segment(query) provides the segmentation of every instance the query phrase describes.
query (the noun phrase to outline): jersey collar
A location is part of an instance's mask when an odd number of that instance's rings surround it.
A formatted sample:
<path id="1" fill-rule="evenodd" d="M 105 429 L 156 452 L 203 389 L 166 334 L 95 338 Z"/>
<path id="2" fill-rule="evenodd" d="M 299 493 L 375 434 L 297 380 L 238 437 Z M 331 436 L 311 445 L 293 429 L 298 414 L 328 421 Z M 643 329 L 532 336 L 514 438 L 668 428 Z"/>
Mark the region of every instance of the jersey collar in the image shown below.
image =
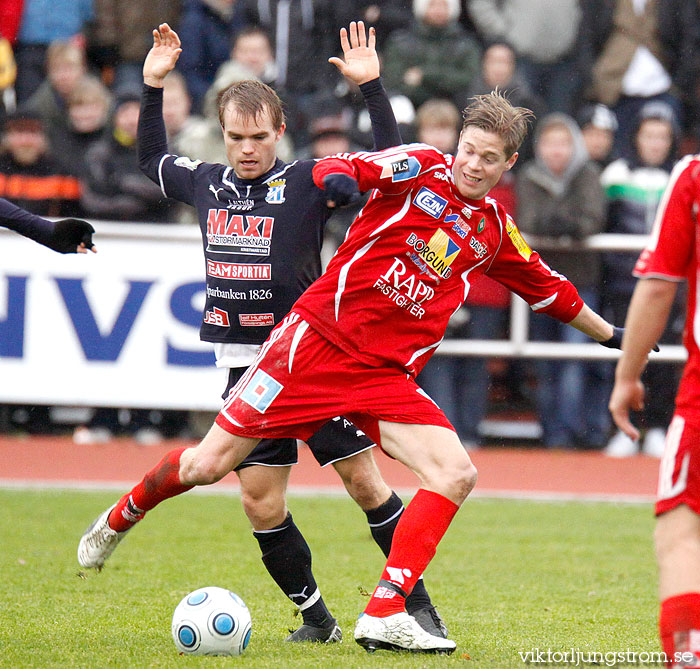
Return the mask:
<path id="1" fill-rule="evenodd" d="M 473 199 L 467 198 L 461 195 L 454 183 L 453 177 L 450 171 L 450 183 L 453 194 L 456 199 L 473 209 L 483 209 L 485 206 L 485 200 L 486 196 L 480 199 Z"/>
<path id="2" fill-rule="evenodd" d="M 265 173 L 254 179 L 243 179 L 237 176 L 235 172 L 231 167 L 228 175 L 228 179 L 233 181 L 237 186 L 253 186 L 263 184 L 275 173 L 280 171 L 285 167 L 286 163 L 277 157 L 272 167 Z"/>

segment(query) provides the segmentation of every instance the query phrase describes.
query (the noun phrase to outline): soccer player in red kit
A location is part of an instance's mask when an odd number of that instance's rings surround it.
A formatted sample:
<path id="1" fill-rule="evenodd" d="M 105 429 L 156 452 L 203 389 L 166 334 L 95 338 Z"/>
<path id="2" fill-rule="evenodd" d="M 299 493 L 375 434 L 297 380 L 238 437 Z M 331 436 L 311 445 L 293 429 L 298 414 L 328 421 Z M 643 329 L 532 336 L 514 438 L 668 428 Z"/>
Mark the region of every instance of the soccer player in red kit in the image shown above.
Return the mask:
<path id="1" fill-rule="evenodd" d="M 525 243 L 511 218 L 487 193 L 517 160 L 517 150 L 526 132 L 530 111 L 512 107 L 502 95 L 495 93 L 474 98 L 465 111 L 458 152 L 454 158 L 424 144 L 409 145 L 374 153 L 343 154 L 318 161 L 313 172 L 315 184 L 325 189 L 329 204 L 344 205 L 359 191 L 373 191 L 369 200 L 354 222 L 324 275 L 309 287 L 263 345 L 255 361 L 232 390 L 209 433 L 198 446 L 180 452 L 156 466 L 148 480 L 148 508 L 195 485 L 211 484 L 235 468 L 262 437 L 308 437 L 331 416 L 346 415 L 378 442 L 386 453 L 405 464 L 419 477 L 421 486 L 396 525 L 391 551 L 379 583 L 355 628 L 355 640 L 366 648 L 451 653 L 456 643 L 425 632 L 405 610 L 405 599 L 430 562 L 450 522 L 476 482 L 476 470 L 444 414 L 413 380 L 440 342 L 451 314 L 464 302 L 474 277 L 485 272 L 523 297 L 532 308 L 569 323 L 605 345 L 619 347 L 621 332 L 584 305 L 572 283 L 548 267 Z"/>
<path id="2" fill-rule="evenodd" d="M 700 204 L 700 155 L 684 157 L 675 167 L 658 211 L 649 246 L 641 254 L 633 273 L 639 277 L 627 315 L 622 356 L 618 362 L 610 409 L 616 424 L 633 440 L 639 439 L 639 433 L 629 420 L 629 410 L 641 410 L 644 399 L 644 389 L 640 379 L 649 351 L 664 330 L 679 281 L 688 281 L 687 310 L 684 344 L 688 352 L 688 358 L 676 398 L 676 410 L 667 432 L 664 454 L 660 465 L 657 494 L 655 544 L 659 570 L 660 634 L 668 666 L 700 666 L 700 382 L 699 315 L 697 309 L 698 271 L 698 231 Z"/>

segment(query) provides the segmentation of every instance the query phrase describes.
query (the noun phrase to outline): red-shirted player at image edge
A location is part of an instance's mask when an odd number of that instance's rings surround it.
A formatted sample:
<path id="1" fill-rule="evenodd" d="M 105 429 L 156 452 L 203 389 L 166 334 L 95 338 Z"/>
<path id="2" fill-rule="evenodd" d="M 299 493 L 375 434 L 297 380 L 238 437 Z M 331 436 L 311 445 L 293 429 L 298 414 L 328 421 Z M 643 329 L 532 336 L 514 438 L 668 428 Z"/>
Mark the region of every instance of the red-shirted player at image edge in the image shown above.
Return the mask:
<path id="1" fill-rule="evenodd" d="M 688 355 L 676 398 L 676 410 L 668 429 L 664 454 L 660 464 L 656 508 L 655 547 L 659 570 L 660 636 L 668 661 L 667 666 L 698 666 L 700 662 L 700 359 L 697 302 L 698 276 L 698 212 L 700 208 L 700 156 L 687 156 L 675 166 L 658 210 L 649 245 L 642 253 L 633 272 L 639 279 L 628 310 L 622 356 L 617 366 L 615 385 L 609 404 L 615 423 L 632 439 L 639 439 L 639 433 L 629 420 L 629 410 L 641 410 L 644 400 L 644 388 L 640 379 L 649 351 L 665 327 L 679 282 L 688 281 L 687 310 L 684 342 Z M 694 660 L 682 659 L 680 653 L 693 653 Z"/>

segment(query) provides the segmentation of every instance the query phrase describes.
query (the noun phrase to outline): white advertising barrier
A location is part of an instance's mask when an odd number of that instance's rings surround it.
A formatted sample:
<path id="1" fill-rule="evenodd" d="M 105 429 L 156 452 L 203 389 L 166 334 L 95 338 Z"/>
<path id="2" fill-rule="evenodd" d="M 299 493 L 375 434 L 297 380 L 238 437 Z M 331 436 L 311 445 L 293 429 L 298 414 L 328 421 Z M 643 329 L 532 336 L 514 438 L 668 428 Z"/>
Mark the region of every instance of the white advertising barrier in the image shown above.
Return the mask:
<path id="1" fill-rule="evenodd" d="M 95 222 L 97 254 L 61 255 L 0 227 L 0 403 L 10 403 L 218 410 L 226 380 L 226 372 L 214 366 L 213 344 L 200 341 L 198 333 L 205 296 L 205 272 L 201 238 L 197 227 Z"/>

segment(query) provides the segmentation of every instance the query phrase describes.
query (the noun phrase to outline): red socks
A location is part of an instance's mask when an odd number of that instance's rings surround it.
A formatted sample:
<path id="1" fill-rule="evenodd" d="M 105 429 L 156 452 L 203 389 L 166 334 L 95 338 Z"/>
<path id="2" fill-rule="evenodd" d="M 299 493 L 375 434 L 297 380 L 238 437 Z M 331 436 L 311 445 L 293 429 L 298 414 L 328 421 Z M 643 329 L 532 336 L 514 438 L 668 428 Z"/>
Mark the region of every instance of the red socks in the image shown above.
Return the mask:
<path id="1" fill-rule="evenodd" d="M 659 623 L 660 634 L 663 647 L 667 660 L 667 667 L 678 666 L 697 666 L 688 660 L 694 655 L 700 659 L 700 593 L 691 592 L 667 598 L 661 604 Z M 684 653 L 688 657 L 683 657 Z"/>
<path id="2" fill-rule="evenodd" d="M 181 484 L 179 476 L 180 456 L 187 447 L 183 447 L 169 452 L 158 464 L 145 475 L 141 482 L 120 499 L 110 514 L 108 521 L 111 528 L 119 532 L 128 530 L 145 515 L 145 512 L 153 508 L 163 500 L 183 493 L 195 486 Z"/>
<path id="3" fill-rule="evenodd" d="M 375 590 L 364 613 L 377 617 L 385 617 L 405 610 L 405 598 L 412 590 L 436 552 L 436 548 L 450 524 L 459 507 L 447 498 L 435 492 L 419 489 L 413 499 L 404 511 L 394 532 L 391 551 L 379 584 Z"/>

